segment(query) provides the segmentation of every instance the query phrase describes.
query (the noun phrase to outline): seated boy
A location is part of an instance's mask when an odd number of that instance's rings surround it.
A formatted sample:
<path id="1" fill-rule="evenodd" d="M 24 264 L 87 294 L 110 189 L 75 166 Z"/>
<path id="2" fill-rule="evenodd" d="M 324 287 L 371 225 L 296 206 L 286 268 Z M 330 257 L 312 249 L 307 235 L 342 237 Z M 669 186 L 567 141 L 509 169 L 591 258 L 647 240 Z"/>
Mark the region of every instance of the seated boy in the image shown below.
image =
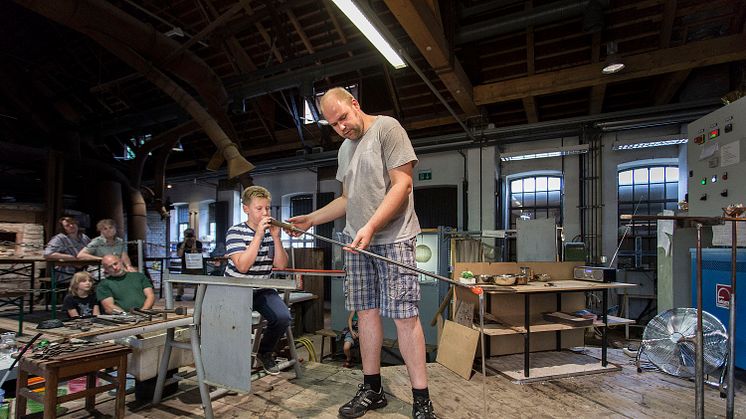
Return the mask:
<path id="1" fill-rule="evenodd" d="M 242 206 L 244 213 L 248 216 L 247 220 L 230 228 L 226 235 L 226 255 L 228 262 L 225 272 L 225 276 L 259 279 L 269 279 L 273 266 L 281 269 L 287 267 L 288 256 L 282 244 L 279 227 L 270 226 L 271 195 L 267 189 L 259 186 L 252 186 L 245 189 L 242 194 Z M 253 309 L 259 312 L 267 322 L 260 345 L 257 356 L 268 374 L 277 375 L 280 371 L 272 354 L 281 337 L 285 334 L 291 318 L 288 307 L 275 289 L 255 289 L 253 297 Z"/>

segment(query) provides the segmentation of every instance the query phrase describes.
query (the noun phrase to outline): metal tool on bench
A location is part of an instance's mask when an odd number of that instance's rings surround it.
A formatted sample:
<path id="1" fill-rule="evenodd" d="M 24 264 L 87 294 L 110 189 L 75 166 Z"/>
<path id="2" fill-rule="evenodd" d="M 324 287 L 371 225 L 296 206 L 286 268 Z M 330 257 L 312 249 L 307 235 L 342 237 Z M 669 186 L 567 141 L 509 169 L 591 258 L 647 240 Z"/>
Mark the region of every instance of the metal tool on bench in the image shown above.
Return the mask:
<path id="1" fill-rule="evenodd" d="M 173 309 L 148 309 L 132 308 L 130 311 L 131 314 L 136 315 L 145 315 L 149 321 L 152 320 L 152 316 L 156 316 L 161 315 L 163 320 L 167 320 L 167 314 L 170 313 L 178 315 L 187 315 L 187 307 L 181 306 Z"/>
<path id="2" fill-rule="evenodd" d="M 118 324 L 135 324 L 141 321 L 143 319 L 139 316 L 136 316 L 122 312 L 117 313 L 119 314 L 113 314 L 109 315 L 103 314 L 97 316 L 97 318 L 106 322 Z"/>

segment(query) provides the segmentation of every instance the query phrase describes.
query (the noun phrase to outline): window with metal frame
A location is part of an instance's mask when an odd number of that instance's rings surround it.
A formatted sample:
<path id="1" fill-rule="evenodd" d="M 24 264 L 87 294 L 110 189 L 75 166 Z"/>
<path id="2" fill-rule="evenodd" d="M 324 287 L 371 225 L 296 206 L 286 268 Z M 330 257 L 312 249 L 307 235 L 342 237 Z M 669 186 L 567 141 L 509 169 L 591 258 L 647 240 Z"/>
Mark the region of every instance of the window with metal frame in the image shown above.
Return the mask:
<path id="1" fill-rule="evenodd" d="M 508 196 L 510 200 L 508 207 L 510 212 L 508 216 L 509 228 L 515 229 L 517 219 L 537 219 L 554 218 L 557 225 L 562 225 L 563 178 L 559 176 L 547 175 L 540 175 L 509 179 Z"/>
<path id="2" fill-rule="evenodd" d="M 666 210 L 677 210 L 679 171 L 678 166 L 668 165 L 652 165 L 626 169 L 618 172 L 618 215 L 625 214 L 654 215 Z M 657 257 L 656 251 L 657 241 L 657 225 L 655 221 L 644 221 L 636 220 L 631 224 L 626 220 L 618 220 L 618 238 L 621 242 L 617 266 L 628 268 L 642 268 L 655 269 Z"/>

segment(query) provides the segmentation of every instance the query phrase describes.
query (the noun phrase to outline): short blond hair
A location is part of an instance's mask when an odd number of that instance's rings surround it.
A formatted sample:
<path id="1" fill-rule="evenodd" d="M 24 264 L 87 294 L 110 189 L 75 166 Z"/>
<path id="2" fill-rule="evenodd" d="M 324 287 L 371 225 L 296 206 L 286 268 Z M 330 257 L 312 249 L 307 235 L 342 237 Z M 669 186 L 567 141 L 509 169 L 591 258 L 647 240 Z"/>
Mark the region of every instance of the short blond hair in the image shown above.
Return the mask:
<path id="1" fill-rule="evenodd" d="M 271 193 L 265 188 L 261 186 L 255 186 L 251 186 L 244 189 L 242 193 L 242 204 L 247 205 L 250 203 L 253 198 L 265 198 L 271 201 Z"/>
<path id="2" fill-rule="evenodd" d="M 99 232 L 106 226 L 112 227 L 116 229 L 117 227 L 115 222 L 111 219 L 101 219 L 96 225 L 97 231 L 99 231 Z"/>
<path id="3" fill-rule="evenodd" d="M 342 87 L 333 87 L 325 92 L 319 100 L 319 106 L 322 107 L 325 102 L 333 98 L 339 100 L 348 104 L 352 104 L 352 101 L 355 100 L 354 96 L 348 91 Z"/>
<path id="4" fill-rule="evenodd" d="M 83 271 L 79 271 L 74 274 L 71 279 L 68 292 L 74 296 L 78 296 L 77 292 L 79 287 L 80 282 L 84 279 L 89 279 L 92 283 L 91 291 L 89 295 L 95 293 L 95 282 L 89 272 Z"/>

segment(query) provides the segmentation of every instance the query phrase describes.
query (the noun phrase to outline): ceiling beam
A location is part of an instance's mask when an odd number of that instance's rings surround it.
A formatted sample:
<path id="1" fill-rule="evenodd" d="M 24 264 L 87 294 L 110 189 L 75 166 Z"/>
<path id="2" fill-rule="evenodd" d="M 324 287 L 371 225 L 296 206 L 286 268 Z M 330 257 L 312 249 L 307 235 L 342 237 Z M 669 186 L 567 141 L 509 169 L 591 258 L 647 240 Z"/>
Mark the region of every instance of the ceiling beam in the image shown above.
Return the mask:
<path id="1" fill-rule="evenodd" d="M 591 87 L 589 112 L 592 116 L 602 112 L 607 83 L 597 84 Z M 591 62 L 596 63 L 600 62 L 601 44 L 601 31 L 593 32 L 591 44 Z"/>
<path id="2" fill-rule="evenodd" d="M 663 15 L 663 21 L 661 25 L 660 40 L 660 48 L 669 48 L 672 35 L 673 27 L 676 15 L 677 4 L 677 0 L 666 0 L 664 4 Z"/>
<path id="3" fill-rule="evenodd" d="M 666 76 L 664 81 L 657 86 L 655 97 L 655 105 L 663 105 L 670 102 L 688 77 L 692 70 L 690 69 L 686 69 L 684 70 L 678 71 Z"/>
<path id="4" fill-rule="evenodd" d="M 591 87 L 590 101 L 589 112 L 592 115 L 600 114 L 602 112 L 605 95 L 607 84 L 603 83 Z"/>
<path id="5" fill-rule="evenodd" d="M 425 2 L 398 0 L 386 0 L 384 1 L 405 30 L 461 108 L 468 115 L 478 115 L 479 111 L 471 95 L 473 89 L 470 81 L 460 63 L 449 48 L 441 23 L 437 20 L 433 11 Z"/>
<path id="6" fill-rule="evenodd" d="M 519 78 L 476 86 L 474 90 L 474 98 L 477 105 L 482 105 L 521 99 L 527 96 L 548 94 L 577 89 L 602 84 L 642 78 L 694 68 L 746 59 L 746 33 L 692 43 L 677 47 L 624 57 L 626 68 L 622 72 L 612 75 L 601 74 L 603 63 L 597 63 Z"/>
<path id="7" fill-rule="evenodd" d="M 275 57 L 278 62 L 282 63 L 284 60 L 280 51 L 276 48 L 275 44 L 263 24 L 257 19 L 254 23 L 257 30 L 261 36 L 270 48 L 272 53 Z M 250 4 L 249 0 L 240 0 L 240 3 L 248 16 L 252 16 L 254 14 L 253 9 Z"/>
<path id="8" fill-rule="evenodd" d="M 534 96 L 527 96 L 522 99 L 524 110 L 525 110 L 528 123 L 534 123 L 538 122 L 538 109 L 535 98 Z"/>

